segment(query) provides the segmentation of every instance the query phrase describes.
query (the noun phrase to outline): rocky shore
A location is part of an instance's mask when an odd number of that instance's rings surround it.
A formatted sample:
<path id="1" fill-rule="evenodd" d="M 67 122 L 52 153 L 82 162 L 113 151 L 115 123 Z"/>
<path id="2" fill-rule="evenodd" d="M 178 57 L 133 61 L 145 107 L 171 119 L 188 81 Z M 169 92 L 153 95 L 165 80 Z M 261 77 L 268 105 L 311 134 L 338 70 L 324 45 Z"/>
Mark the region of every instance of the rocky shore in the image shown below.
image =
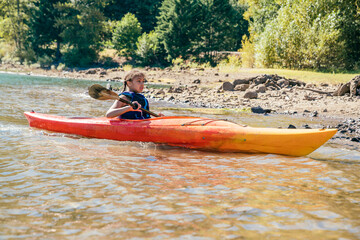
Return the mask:
<path id="1" fill-rule="evenodd" d="M 226 73 L 220 72 L 216 69 L 205 69 L 201 68 L 191 69 L 173 69 L 145 68 L 148 84 L 156 85 L 156 88 L 148 88 L 143 92 L 148 97 L 175 103 L 185 103 L 192 107 L 213 108 L 247 109 L 258 114 L 283 114 L 308 116 L 314 118 L 330 118 L 335 120 L 336 124 L 326 127 L 336 127 L 339 131 L 335 138 L 346 139 L 355 142 L 360 142 L 360 98 L 359 94 L 360 84 L 360 76 L 350 79 L 348 83 L 339 85 L 306 83 L 295 79 L 289 79 L 276 75 L 259 75 L 248 73 Z M 25 73 L 31 75 L 41 75 L 80 79 L 103 80 L 105 86 L 119 86 L 127 72 L 121 68 L 108 69 L 98 68 L 79 70 L 58 71 L 54 70 L 32 69 L 11 65 L 0 65 L 2 71 Z"/>

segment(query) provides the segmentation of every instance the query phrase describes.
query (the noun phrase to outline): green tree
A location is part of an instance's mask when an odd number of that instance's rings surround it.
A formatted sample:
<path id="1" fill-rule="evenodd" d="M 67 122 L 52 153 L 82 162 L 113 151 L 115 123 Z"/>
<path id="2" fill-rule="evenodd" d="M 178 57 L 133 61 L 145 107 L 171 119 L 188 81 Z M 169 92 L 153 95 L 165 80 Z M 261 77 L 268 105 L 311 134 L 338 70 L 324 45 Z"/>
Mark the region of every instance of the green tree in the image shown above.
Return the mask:
<path id="1" fill-rule="evenodd" d="M 26 12 L 27 7 L 28 9 L 29 1 L 25 0 L 4 0 L 0 5 L 2 7 L 0 11 L 0 38 L 2 38 L 7 42 L 12 45 L 14 45 L 16 50 L 14 54 L 15 57 L 19 57 L 22 62 L 23 59 L 23 53 L 26 47 L 25 44 L 25 39 L 27 27 L 24 23 L 27 17 Z"/>
<path id="2" fill-rule="evenodd" d="M 201 45 L 199 44 L 201 37 L 201 24 L 198 23 L 203 20 L 203 13 L 201 4 L 196 0 L 164 0 L 160 9 L 156 31 L 159 37 L 160 42 L 164 47 L 168 56 L 166 60 L 170 61 L 180 56 L 185 59 L 195 55 L 196 56 L 201 52 Z"/>
<path id="3" fill-rule="evenodd" d="M 66 27 L 63 25 L 56 24 L 56 20 L 60 19 L 62 13 L 57 5 L 67 3 L 67 0 L 36 0 L 32 5 L 29 10 L 29 18 L 27 24 L 29 28 L 28 33 L 28 38 L 27 38 L 30 43 L 32 48 L 38 56 L 46 55 L 51 57 L 55 57 L 59 61 L 61 56 L 60 50 L 63 40 L 60 34 L 64 29 Z M 57 45 L 55 49 L 53 49 L 53 44 Z"/>
<path id="4" fill-rule="evenodd" d="M 122 19 L 127 13 L 131 13 L 135 15 L 143 29 L 144 32 L 149 32 L 155 28 L 156 24 L 156 17 L 159 12 L 159 7 L 162 1 L 163 0 L 110 0 L 105 8 L 104 13 L 106 17 L 113 21 L 118 21 Z"/>
<path id="5" fill-rule="evenodd" d="M 55 27 L 67 26 L 61 30 L 60 36 L 66 46 L 64 50 L 64 60 L 67 65 L 74 66 L 86 66 L 94 62 L 98 57 L 98 53 L 101 47 L 101 40 L 103 28 L 104 18 L 102 10 L 106 2 L 99 0 L 85 0 L 81 1 L 70 1 L 72 2 L 58 4 L 62 16 L 56 21 Z"/>
<path id="6" fill-rule="evenodd" d="M 129 57 L 134 55 L 136 50 L 136 44 L 138 39 L 141 35 L 142 28 L 141 28 L 140 24 L 134 14 L 128 13 L 119 21 L 117 25 L 113 34 L 113 40 L 114 48 L 121 54 Z"/>
<path id="7" fill-rule="evenodd" d="M 202 24 L 201 38 L 202 52 L 204 52 L 208 58 L 212 56 L 210 53 L 213 51 L 237 51 L 241 46 L 241 40 L 243 35 L 247 33 L 248 24 L 243 17 L 244 9 L 239 3 L 232 3 L 228 0 L 202 0 L 203 14 L 203 20 L 198 24 Z"/>

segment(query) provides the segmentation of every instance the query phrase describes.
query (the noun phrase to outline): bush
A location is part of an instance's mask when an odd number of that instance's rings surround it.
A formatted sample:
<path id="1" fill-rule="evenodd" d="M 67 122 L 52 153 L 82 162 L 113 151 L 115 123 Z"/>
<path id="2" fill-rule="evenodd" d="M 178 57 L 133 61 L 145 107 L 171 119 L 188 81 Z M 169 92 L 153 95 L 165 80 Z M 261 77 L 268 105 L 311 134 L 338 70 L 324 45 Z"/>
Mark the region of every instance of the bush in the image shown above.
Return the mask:
<path id="1" fill-rule="evenodd" d="M 42 55 L 44 56 L 39 57 L 37 62 L 38 62 L 39 65 L 40 63 L 40 67 L 45 68 L 50 67 L 53 62 L 53 59 L 47 55 Z"/>
<path id="2" fill-rule="evenodd" d="M 241 55 L 242 67 L 247 68 L 253 68 L 255 65 L 255 52 L 254 45 L 246 35 L 244 35 L 242 39 L 242 48 L 240 49 Z"/>
<path id="3" fill-rule="evenodd" d="M 227 71 L 232 71 L 237 69 L 241 67 L 242 64 L 241 57 L 236 55 L 228 55 L 226 58 L 221 61 L 220 62 L 217 66 L 220 69 Z"/>
<path id="4" fill-rule="evenodd" d="M 139 38 L 137 44 L 136 42 L 137 48 L 136 53 L 138 58 L 142 64 L 147 64 L 145 65 L 153 64 L 158 60 L 157 55 L 159 51 L 159 43 L 157 35 L 154 31 L 149 32 L 151 33 L 143 33 L 143 35 Z"/>
<path id="5" fill-rule="evenodd" d="M 135 54 L 136 46 L 137 41 L 141 34 L 142 29 L 139 22 L 135 16 L 134 14 L 128 13 L 118 22 L 113 34 L 113 43 L 114 47 L 119 53 L 120 54 L 129 57 Z"/>
<path id="6" fill-rule="evenodd" d="M 84 67 L 88 66 L 93 63 L 94 59 L 97 59 L 97 52 L 94 50 L 90 48 L 84 49 L 72 48 L 68 48 L 66 52 L 64 53 L 63 57 L 65 65 L 71 67 L 75 67 L 73 66 L 80 67 Z"/>

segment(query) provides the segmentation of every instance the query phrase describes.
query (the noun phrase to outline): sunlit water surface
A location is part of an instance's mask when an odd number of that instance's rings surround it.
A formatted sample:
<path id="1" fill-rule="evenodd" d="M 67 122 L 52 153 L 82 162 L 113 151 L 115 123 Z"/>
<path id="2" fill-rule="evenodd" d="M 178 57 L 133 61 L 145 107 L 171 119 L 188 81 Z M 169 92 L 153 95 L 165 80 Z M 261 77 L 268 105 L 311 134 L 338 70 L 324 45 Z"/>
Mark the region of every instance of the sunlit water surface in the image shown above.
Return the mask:
<path id="1" fill-rule="evenodd" d="M 360 239 L 360 152 L 356 149 L 351 149 L 329 142 L 307 157 L 291 157 L 268 154 L 251 154 L 202 152 L 147 143 L 125 142 L 86 138 L 30 128 L 22 112 L 32 110 L 40 112 L 69 116 L 102 116 L 112 102 L 92 100 L 86 93 L 88 86 L 96 82 L 4 74 L 0 74 L 0 142 L 0 239 L 224 239 Z M 232 113 L 225 117 L 249 125 L 274 127 L 287 125 L 292 121 L 301 124 L 310 120 L 281 116 Z M 202 115 L 193 112 L 173 111 L 162 111 L 167 115 Z M 168 104 L 152 101 L 153 111 Z M 214 118 L 225 118 L 217 115 L 205 115 Z"/>

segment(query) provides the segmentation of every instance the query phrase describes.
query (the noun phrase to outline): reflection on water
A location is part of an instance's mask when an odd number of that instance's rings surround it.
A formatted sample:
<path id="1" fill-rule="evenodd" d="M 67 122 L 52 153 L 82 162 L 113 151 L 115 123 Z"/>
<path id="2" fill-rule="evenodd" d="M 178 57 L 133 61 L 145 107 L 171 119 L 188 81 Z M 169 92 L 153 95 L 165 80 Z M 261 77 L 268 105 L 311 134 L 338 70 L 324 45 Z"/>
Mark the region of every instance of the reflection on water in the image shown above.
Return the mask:
<path id="1" fill-rule="evenodd" d="M 39 111 L 71 116 L 100 116 L 111 103 L 92 100 L 81 90 L 91 83 L 81 81 L 67 87 L 55 82 L 47 85 L 40 79 L 27 86 L 1 82 L 0 74 L 1 101 L 0 134 L 2 145 L 0 152 L 0 239 L 67 239 L 98 239 L 102 237 L 109 239 L 360 239 L 360 204 L 359 151 L 347 150 L 327 144 L 308 157 L 292 157 L 264 154 L 231 154 L 195 151 L 148 143 L 124 142 L 84 138 L 29 128 L 21 112 L 34 108 Z M 39 90 L 41 84 L 46 85 L 46 91 Z M 65 89 L 58 91 L 56 84 Z M 7 91 L 11 85 L 11 93 Z"/>

